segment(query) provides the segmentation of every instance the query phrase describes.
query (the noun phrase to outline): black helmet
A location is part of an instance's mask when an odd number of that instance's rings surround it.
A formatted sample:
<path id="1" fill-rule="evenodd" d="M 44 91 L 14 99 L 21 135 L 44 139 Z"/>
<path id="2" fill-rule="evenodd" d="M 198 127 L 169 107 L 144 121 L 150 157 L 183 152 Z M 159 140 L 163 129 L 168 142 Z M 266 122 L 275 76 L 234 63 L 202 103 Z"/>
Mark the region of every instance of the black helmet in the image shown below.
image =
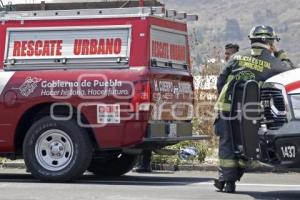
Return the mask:
<path id="1" fill-rule="evenodd" d="M 251 41 L 263 41 L 261 42 L 275 41 L 273 40 L 279 41 L 280 39 L 275 32 L 272 27 L 268 26 L 260 25 L 252 28 L 248 36 Z"/>

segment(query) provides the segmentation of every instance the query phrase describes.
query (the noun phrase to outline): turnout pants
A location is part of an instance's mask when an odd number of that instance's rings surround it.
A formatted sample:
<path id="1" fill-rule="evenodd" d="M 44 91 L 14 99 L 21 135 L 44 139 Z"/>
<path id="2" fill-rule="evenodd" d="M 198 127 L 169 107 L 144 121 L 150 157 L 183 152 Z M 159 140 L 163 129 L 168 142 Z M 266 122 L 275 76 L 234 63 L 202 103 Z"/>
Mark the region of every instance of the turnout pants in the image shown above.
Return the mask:
<path id="1" fill-rule="evenodd" d="M 149 169 L 147 168 L 151 169 L 151 163 L 152 151 L 150 150 L 143 150 L 141 157 L 139 160 L 139 163 L 138 164 L 140 168 Z"/>
<path id="2" fill-rule="evenodd" d="M 224 117 L 218 117 L 215 122 L 215 131 L 217 136 L 219 136 L 219 180 L 222 181 L 235 181 L 240 180 L 240 179 L 244 173 L 246 165 L 246 161 L 242 159 L 239 158 L 234 152 L 233 143 L 231 135 L 229 123 L 230 121 L 227 119 L 222 118 Z M 229 116 L 226 113 L 225 116 Z"/>

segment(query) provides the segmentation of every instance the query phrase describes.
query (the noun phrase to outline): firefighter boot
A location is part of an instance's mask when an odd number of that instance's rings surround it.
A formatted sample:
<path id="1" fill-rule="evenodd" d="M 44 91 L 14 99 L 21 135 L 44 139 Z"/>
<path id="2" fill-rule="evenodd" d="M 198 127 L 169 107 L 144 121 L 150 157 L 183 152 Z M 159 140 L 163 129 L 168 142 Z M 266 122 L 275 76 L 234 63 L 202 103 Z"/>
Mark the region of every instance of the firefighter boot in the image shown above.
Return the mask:
<path id="1" fill-rule="evenodd" d="M 214 179 L 214 185 L 218 190 L 218 191 L 222 192 L 224 187 L 225 183 L 224 181 L 220 181 L 219 179 Z"/>
<path id="2" fill-rule="evenodd" d="M 225 183 L 224 192 L 227 193 L 235 193 L 236 191 L 236 186 L 234 181 L 230 181 Z"/>

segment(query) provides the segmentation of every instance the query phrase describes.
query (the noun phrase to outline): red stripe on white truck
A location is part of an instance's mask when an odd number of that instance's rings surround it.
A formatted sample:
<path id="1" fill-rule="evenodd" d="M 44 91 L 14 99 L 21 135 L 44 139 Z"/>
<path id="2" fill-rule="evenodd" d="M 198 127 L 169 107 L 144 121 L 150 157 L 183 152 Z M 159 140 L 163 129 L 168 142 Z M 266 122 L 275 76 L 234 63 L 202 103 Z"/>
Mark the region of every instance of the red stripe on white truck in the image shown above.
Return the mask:
<path id="1" fill-rule="evenodd" d="M 285 86 L 287 93 L 293 92 L 294 91 L 300 89 L 300 81 L 298 81 L 288 84 Z"/>

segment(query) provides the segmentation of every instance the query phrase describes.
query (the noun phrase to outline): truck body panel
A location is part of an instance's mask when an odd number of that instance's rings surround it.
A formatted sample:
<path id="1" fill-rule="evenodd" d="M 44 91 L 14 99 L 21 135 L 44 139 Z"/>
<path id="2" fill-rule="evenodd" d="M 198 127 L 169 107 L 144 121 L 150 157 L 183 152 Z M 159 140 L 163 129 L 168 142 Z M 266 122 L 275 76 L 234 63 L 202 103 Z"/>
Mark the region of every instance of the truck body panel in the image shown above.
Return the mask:
<path id="1" fill-rule="evenodd" d="M 300 89 L 299 77 L 300 69 L 295 69 L 277 75 L 272 77 L 265 82 L 268 83 L 276 83 L 281 84 L 285 87 L 287 94 L 295 94 L 300 93 L 299 87 Z"/>
<path id="2" fill-rule="evenodd" d="M 137 155 L 146 149 L 150 150 L 157 149 L 183 141 L 204 139 L 208 136 L 194 136 L 192 128 L 193 106 L 193 78 L 191 72 L 187 27 L 187 15 L 181 15 L 182 21 L 177 17 L 169 18 L 163 4 L 151 1 L 144 4 L 152 7 L 134 7 L 135 3 L 122 2 L 62 3 L 22 5 L 6 5 L 1 15 L 0 34 L 0 134 L 0 155 L 14 159 L 23 157 L 28 170 L 40 180 L 55 181 L 68 181 L 77 178 L 87 170 L 97 175 L 118 176 L 125 174 L 133 168 Z M 130 6 L 130 8 L 119 8 L 118 4 Z"/>
<path id="3" fill-rule="evenodd" d="M 193 101 L 193 79 L 190 72 L 190 64 L 186 23 L 164 19 L 156 16 L 126 17 L 111 18 L 71 19 L 16 20 L 8 20 L 0 26 L 0 40 L 4 41 L 0 49 L 0 60 L 3 61 L 1 77 L 7 77 L 1 79 L 1 109 L 2 113 L 0 117 L 1 135 L 0 151 L 6 153 L 16 151 L 17 128 L 26 112 L 38 105 L 57 103 L 58 105 L 66 103 L 85 117 L 87 121 L 84 125 L 91 126 L 99 148 L 108 149 L 132 147 L 143 142 L 147 135 L 149 122 L 163 122 L 165 126 L 173 122 L 184 122 L 191 123 L 191 113 L 189 109 Z M 161 107 L 154 111 L 137 111 L 127 105 L 133 101 L 136 85 L 144 81 L 149 82 L 151 90 L 151 103 L 158 107 L 162 102 L 167 104 L 164 109 L 168 111 L 161 115 Z M 116 120 L 116 123 L 107 122 L 108 118 L 99 115 L 100 109 L 115 109 L 120 113 L 108 120 Z M 174 108 L 170 107 L 176 102 L 185 104 Z M 169 113 L 173 108 L 176 113 L 176 118 Z M 102 126 L 100 120 L 106 120 L 106 126 Z M 119 109 L 113 105 L 120 105 Z M 167 133 L 162 136 L 168 138 Z"/>

